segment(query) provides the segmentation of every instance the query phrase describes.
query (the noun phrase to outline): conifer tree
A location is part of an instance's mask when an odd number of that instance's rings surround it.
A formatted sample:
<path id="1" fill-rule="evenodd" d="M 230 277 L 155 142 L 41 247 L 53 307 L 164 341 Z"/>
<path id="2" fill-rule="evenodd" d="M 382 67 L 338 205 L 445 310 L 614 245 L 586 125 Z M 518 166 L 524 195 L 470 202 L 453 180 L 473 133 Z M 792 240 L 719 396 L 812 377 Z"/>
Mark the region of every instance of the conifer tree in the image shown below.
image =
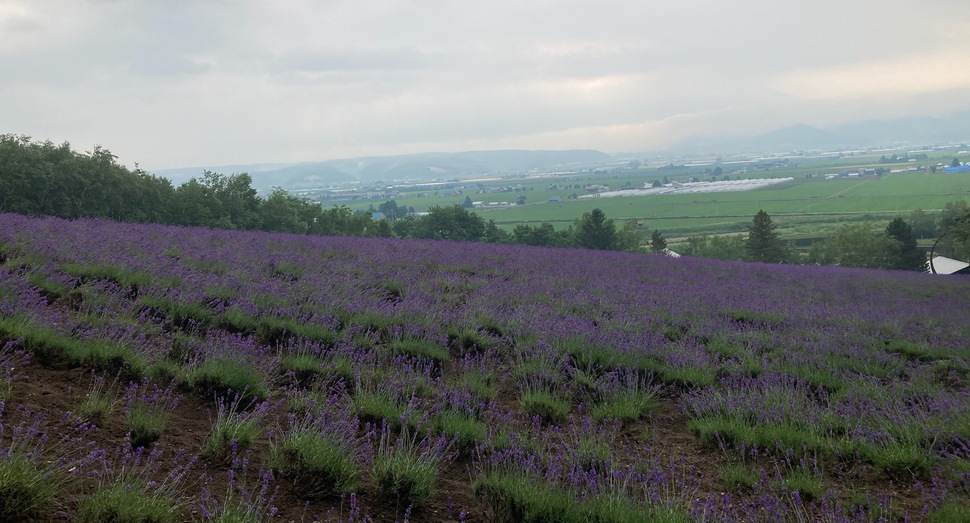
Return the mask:
<path id="1" fill-rule="evenodd" d="M 613 220 L 605 218 L 605 214 L 601 209 L 597 208 L 589 212 L 585 213 L 577 223 L 576 238 L 576 243 L 581 247 L 589 249 L 606 250 L 612 250 L 616 248 L 617 240 L 617 231 Z"/>
<path id="2" fill-rule="evenodd" d="M 749 260 L 769 263 L 782 262 L 785 257 L 785 251 L 780 244 L 778 235 L 775 231 L 776 227 L 767 213 L 760 209 L 753 219 L 746 243 L 746 249 Z"/>
<path id="3" fill-rule="evenodd" d="M 897 217 L 887 225 L 886 234 L 896 242 L 891 258 L 890 268 L 902 270 L 925 271 L 927 262 L 924 252 L 918 248 L 916 237 L 910 225 L 900 217 Z"/>
<path id="4" fill-rule="evenodd" d="M 667 248 L 667 242 L 664 236 L 660 231 L 655 229 L 651 236 L 650 246 L 651 252 L 656 253 L 663 253 Z"/>

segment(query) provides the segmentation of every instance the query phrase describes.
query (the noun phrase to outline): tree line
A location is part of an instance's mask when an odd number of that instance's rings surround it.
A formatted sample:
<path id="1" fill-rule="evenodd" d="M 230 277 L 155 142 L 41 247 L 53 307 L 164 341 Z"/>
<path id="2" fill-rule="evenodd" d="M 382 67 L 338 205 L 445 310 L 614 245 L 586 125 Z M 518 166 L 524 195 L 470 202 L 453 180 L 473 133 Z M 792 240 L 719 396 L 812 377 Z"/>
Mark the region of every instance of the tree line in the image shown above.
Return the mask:
<path id="1" fill-rule="evenodd" d="M 753 219 L 747 235 L 703 236 L 688 237 L 681 250 L 681 254 L 697 257 L 777 263 L 801 263 L 866 268 L 925 271 L 927 266 L 926 251 L 918 246 L 918 238 L 937 238 L 934 254 L 970 261 L 970 212 L 965 201 L 948 202 L 942 212 L 934 216 L 919 210 L 912 212 L 909 223 L 903 217 L 895 217 L 883 229 L 871 222 L 845 223 L 827 237 L 813 244 L 806 255 L 799 254 L 792 242 L 783 242 L 775 231 L 776 227 L 766 212 L 762 210 Z"/>
<path id="2" fill-rule="evenodd" d="M 248 173 L 226 175 L 207 171 L 177 187 L 170 180 L 117 164 L 113 153 L 97 145 L 90 153 L 75 153 L 68 143 L 34 142 L 28 136 L 0 135 L 0 212 L 73 218 L 96 217 L 119 221 L 324 235 L 416 238 L 610 250 L 666 252 L 668 239 L 657 229 L 648 238 L 633 219 L 618 225 L 598 208 L 586 213 L 564 229 L 557 229 L 550 223 L 518 224 L 509 232 L 460 204 L 433 207 L 422 217 L 390 200 L 377 207 L 388 219 L 372 220 L 372 212 L 355 212 L 344 206 L 326 208 L 276 188 L 266 198 L 260 198 Z M 792 245 L 780 240 L 770 217 L 762 210 L 754 217 L 746 236 L 690 236 L 678 250 L 688 256 L 768 262 L 831 264 L 860 267 L 922 270 L 926 255 L 917 247 L 917 238 L 939 238 L 937 253 L 960 259 L 970 259 L 970 212 L 965 201 L 950 202 L 938 216 L 914 210 L 908 222 L 897 217 L 882 231 L 868 223 L 845 224 L 821 242 L 814 244 L 807 257 L 799 255 Z"/>
<path id="3" fill-rule="evenodd" d="M 138 168 L 131 170 L 115 161 L 117 157 L 103 147 L 95 146 L 93 152 L 79 153 L 72 150 L 69 143 L 35 142 L 26 135 L 0 134 L 0 212 L 69 218 L 94 217 L 119 221 L 324 235 L 393 237 L 507 243 L 616 250 L 638 250 L 641 236 L 632 222 L 619 228 L 598 209 L 585 214 L 566 230 L 555 230 L 551 224 L 519 225 L 510 233 L 460 205 L 432 207 L 424 216 L 415 216 L 413 209 L 399 208 L 393 200 L 380 205 L 380 209 L 388 219 L 372 220 L 372 212 L 355 212 L 343 205 L 328 209 L 290 194 L 278 187 L 265 198 L 260 198 L 247 173 L 227 175 L 208 171 L 176 187 L 168 179 L 156 176 Z"/>

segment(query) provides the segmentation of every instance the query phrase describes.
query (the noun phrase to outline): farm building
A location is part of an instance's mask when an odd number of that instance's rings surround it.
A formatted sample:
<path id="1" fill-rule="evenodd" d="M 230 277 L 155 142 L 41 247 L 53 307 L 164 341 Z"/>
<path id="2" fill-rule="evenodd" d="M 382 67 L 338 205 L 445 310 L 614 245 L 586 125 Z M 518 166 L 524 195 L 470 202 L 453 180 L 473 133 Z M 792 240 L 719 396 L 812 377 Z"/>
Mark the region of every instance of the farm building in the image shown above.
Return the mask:
<path id="1" fill-rule="evenodd" d="M 931 261 L 927 269 L 927 272 L 946 275 L 953 274 L 970 274 L 970 263 L 968 263 L 953 259 L 941 256 L 934 256 Z"/>

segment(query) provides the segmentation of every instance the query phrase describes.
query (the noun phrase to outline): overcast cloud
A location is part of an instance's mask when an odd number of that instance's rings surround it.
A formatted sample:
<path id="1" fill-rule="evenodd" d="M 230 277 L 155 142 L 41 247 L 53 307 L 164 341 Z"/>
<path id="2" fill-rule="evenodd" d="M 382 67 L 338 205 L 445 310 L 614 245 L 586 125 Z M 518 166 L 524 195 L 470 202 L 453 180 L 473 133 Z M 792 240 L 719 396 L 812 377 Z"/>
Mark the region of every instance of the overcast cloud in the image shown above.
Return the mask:
<path id="1" fill-rule="evenodd" d="M 100 143 L 119 156 L 120 162 L 149 169 L 259 162 L 313 161 L 364 155 L 508 148 L 545 149 L 594 148 L 609 152 L 661 150 L 688 136 L 760 133 L 796 123 L 824 126 L 853 121 L 916 115 L 944 116 L 970 107 L 970 3 L 965 0 L 818 0 L 811 2 L 788 0 L 491 0 L 282 0 L 273 2 L 220 0 L 0 0 L 0 133 L 26 134 L 38 140 L 67 141 L 83 152 Z"/>

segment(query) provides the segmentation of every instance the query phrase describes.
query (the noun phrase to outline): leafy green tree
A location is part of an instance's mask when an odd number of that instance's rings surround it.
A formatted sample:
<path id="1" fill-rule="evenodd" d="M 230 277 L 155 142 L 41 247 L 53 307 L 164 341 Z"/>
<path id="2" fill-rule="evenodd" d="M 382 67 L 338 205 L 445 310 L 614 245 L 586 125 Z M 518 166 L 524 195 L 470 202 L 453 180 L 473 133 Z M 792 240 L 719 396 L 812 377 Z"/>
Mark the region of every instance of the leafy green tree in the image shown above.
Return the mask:
<path id="1" fill-rule="evenodd" d="M 632 252 L 642 252 L 641 245 L 644 236 L 638 227 L 636 220 L 627 220 L 617 233 L 614 249 L 618 250 Z"/>
<path id="2" fill-rule="evenodd" d="M 656 253 L 663 253 L 667 248 L 667 242 L 664 236 L 659 230 L 655 229 L 651 235 L 650 248 L 651 252 Z"/>
<path id="3" fill-rule="evenodd" d="M 368 224 L 372 221 L 369 214 L 355 215 L 347 206 L 336 206 L 322 211 L 316 219 L 310 226 L 310 232 L 314 234 L 328 236 L 363 236 Z"/>
<path id="4" fill-rule="evenodd" d="M 260 202 L 257 196 L 257 191 L 251 187 L 252 179 L 248 173 L 226 175 L 209 171 L 204 171 L 201 182 L 215 208 L 212 209 L 213 219 L 210 225 L 214 227 L 250 230 L 259 228 L 259 212 Z"/>
<path id="5" fill-rule="evenodd" d="M 509 243 L 511 238 L 508 232 L 498 228 L 494 221 L 490 219 L 486 224 L 482 240 L 488 243 Z"/>
<path id="6" fill-rule="evenodd" d="M 215 199 L 197 179 L 193 178 L 179 186 L 175 191 L 175 196 L 173 200 L 173 210 L 174 222 L 179 225 L 194 226 L 208 226 L 212 221 L 218 203 Z"/>
<path id="7" fill-rule="evenodd" d="M 536 246 L 552 246 L 556 240 L 554 226 L 549 223 L 544 223 L 538 226 L 533 226 L 526 224 L 520 224 L 515 226 L 512 232 L 511 241 L 518 244 L 524 244 Z"/>
<path id="8" fill-rule="evenodd" d="M 897 245 L 894 246 L 892 260 L 890 268 L 895 269 L 902 270 L 925 271 L 927 262 L 925 253 L 918 247 L 916 237 L 911 227 L 901 217 L 897 217 L 890 222 L 885 231 L 888 236 L 896 241 Z"/>
<path id="9" fill-rule="evenodd" d="M 919 239 L 931 238 L 935 236 L 937 227 L 935 217 L 925 212 L 921 209 L 916 209 L 909 215 L 909 222 L 915 235 Z"/>
<path id="10" fill-rule="evenodd" d="M 885 232 L 873 227 L 871 223 L 844 224 L 829 238 L 812 246 L 809 256 L 809 263 L 850 267 L 888 269 L 893 267 L 898 251 L 898 242 L 890 237 Z"/>
<path id="11" fill-rule="evenodd" d="M 750 227 L 746 245 L 747 259 L 760 262 L 773 263 L 784 261 L 786 257 L 785 252 L 775 231 L 776 227 L 767 213 L 760 209 L 755 216 Z"/>
<path id="12" fill-rule="evenodd" d="M 414 232 L 415 237 L 431 239 L 465 241 L 480 241 L 484 235 L 485 223 L 479 215 L 464 208 L 459 203 L 448 207 L 434 206 L 429 209 L 428 214 L 420 218 Z"/>
<path id="13" fill-rule="evenodd" d="M 393 222 L 392 229 L 395 235 L 399 238 L 413 238 L 419 221 L 417 217 L 411 214 L 406 214 L 405 216 Z"/>
<path id="14" fill-rule="evenodd" d="M 959 234 L 954 234 L 954 230 L 959 228 L 959 219 L 970 211 L 965 200 L 957 200 L 946 203 L 938 218 L 936 235 L 940 240 L 935 251 L 936 254 L 958 259 L 963 259 L 970 256 L 970 241 L 962 241 Z"/>
<path id="15" fill-rule="evenodd" d="M 601 209 L 597 208 L 591 211 L 586 213 L 577 221 L 576 228 L 576 242 L 578 246 L 589 249 L 604 250 L 614 250 L 617 246 L 617 231 L 613 220 L 607 218 Z"/>
<path id="16" fill-rule="evenodd" d="M 729 260 L 744 260 L 747 254 L 746 241 L 743 235 L 737 234 L 738 235 L 720 236 L 709 236 L 705 235 L 688 237 L 687 244 L 682 251 L 684 255 L 693 257 Z"/>
<path id="17" fill-rule="evenodd" d="M 954 157 L 951 162 L 950 165 L 950 167 L 957 167 L 961 166 L 961 163 L 959 158 L 958 157 Z"/>
<path id="18" fill-rule="evenodd" d="M 954 256 L 961 260 L 970 261 L 970 208 L 961 215 L 955 218 L 951 231 L 954 241 Z"/>
<path id="19" fill-rule="evenodd" d="M 393 221 L 404 216 L 407 212 L 406 209 L 399 207 L 395 200 L 393 199 L 379 205 L 377 210 L 383 213 L 387 219 Z"/>
<path id="20" fill-rule="evenodd" d="M 377 221 L 371 229 L 373 232 L 373 236 L 385 238 L 393 237 L 394 235 L 391 225 L 389 220 L 383 219 Z"/>
<path id="21" fill-rule="evenodd" d="M 461 205 L 463 208 L 470 209 L 474 207 L 474 205 L 470 197 L 471 196 L 466 196 Z"/>
<path id="22" fill-rule="evenodd" d="M 261 205 L 261 220 L 264 230 L 281 232 L 300 233 L 307 233 L 310 227 L 301 213 L 301 209 L 303 201 L 288 194 L 284 189 L 277 187 Z"/>

